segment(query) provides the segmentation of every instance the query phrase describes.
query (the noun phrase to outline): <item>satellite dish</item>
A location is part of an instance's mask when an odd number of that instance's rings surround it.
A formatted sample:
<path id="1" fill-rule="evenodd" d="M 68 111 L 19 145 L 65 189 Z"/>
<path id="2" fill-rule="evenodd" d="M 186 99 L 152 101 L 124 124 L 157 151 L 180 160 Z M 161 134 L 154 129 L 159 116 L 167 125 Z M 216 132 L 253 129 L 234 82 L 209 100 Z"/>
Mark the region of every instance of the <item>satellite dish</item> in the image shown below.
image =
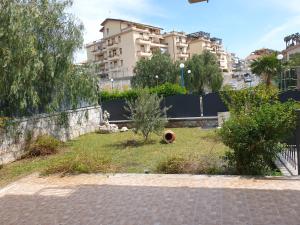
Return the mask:
<path id="1" fill-rule="evenodd" d="M 208 2 L 210 0 L 189 0 L 189 3 L 193 4 L 194 3 L 204 2 L 204 1 Z"/>

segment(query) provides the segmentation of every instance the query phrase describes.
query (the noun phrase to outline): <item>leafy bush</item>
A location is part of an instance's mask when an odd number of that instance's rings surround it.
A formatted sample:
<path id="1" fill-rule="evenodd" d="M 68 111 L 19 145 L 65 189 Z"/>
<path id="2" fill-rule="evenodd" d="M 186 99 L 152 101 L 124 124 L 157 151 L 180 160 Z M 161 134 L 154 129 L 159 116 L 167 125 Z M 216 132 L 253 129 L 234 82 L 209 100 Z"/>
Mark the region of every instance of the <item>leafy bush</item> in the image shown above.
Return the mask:
<path id="1" fill-rule="evenodd" d="M 133 89 L 121 92 L 116 91 L 114 92 L 110 92 L 104 91 L 100 92 L 100 100 L 103 102 L 107 101 L 123 99 L 126 100 L 131 100 L 136 99 L 141 91 L 140 89 Z M 176 84 L 165 83 L 165 84 L 152 88 L 147 89 L 150 93 L 155 94 L 162 97 L 170 96 L 180 94 L 186 94 L 186 89 Z"/>
<path id="2" fill-rule="evenodd" d="M 250 111 L 254 108 L 258 107 L 263 104 L 268 103 L 274 102 L 278 100 L 278 96 L 279 92 L 277 88 L 270 86 L 271 87 L 267 87 L 264 85 L 260 85 L 255 87 L 247 89 L 238 90 L 238 91 L 230 89 L 226 89 L 223 93 L 222 91 L 221 94 L 222 99 L 229 109 L 232 115 L 233 114 L 241 114 L 246 113 Z"/>
<path id="3" fill-rule="evenodd" d="M 181 174 L 185 173 L 185 169 L 187 161 L 184 158 L 180 157 L 172 157 L 160 162 L 157 166 L 156 172 L 168 174 Z"/>
<path id="4" fill-rule="evenodd" d="M 159 96 L 163 97 L 175 95 L 182 94 L 186 94 L 187 92 L 185 88 L 176 84 L 165 83 L 165 84 L 152 88 L 148 91 L 153 94 L 157 94 Z"/>
<path id="5" fill-rule="evenodd" d="M 62 145 L 62 142 L 51 136 L 45 135 L 41 136 L 39 136 L 36 141 L 33 142 L 29 147 L 28 156 L 33 156 L 35 157 L 40 156 L 44 156 L 53 154 L 57 153 L 59 149 Z"/>
<path id="6" fill-rule="evenodd" d="M 281 103 L 276 100 L 277 92 L 270 87 L 261 86 L 255 89 L 244 90 L 227 96 L 229 97 L 229 107 L 231 110 L 231 118 L 225 123 L 220 131 L 220 135 L 224 144 L 233 150 L 227 153 L 227 158 L 230 166 L 234 168 L 236 173 L 250 175 L 260 175 L 267 174 L 272 168 L 273 161 L 282 149 L 282 144 L 292 132 L 295 127 L 295 123 L 296 119 L 294 110 L 295 106 L 294 102 Z"/>
<path id="7" fill-rule="evenodd" d="M 217 156 L 208 154 L 209 155 L 204 155 L 200 157 L 191 156 L 186 158 L 184 157 L 174 156 L 162 161 L 158 164 L 156 168 L 156 172 L 160 173 L 169 174 L 217 174 L 224 173 L 223 167 L 224 161 L 218 157 Z"/>
<path id="8" fill-rule="evenodd" d="M 133 120 L 134 133 L 141 133 L 146 141 L 151 133 L 155 133 L 159 135 L 161 134 L 167 121 L 166 118 L 166 108 L 162 109 L 161 110 L 160 106 L 162 99 L 155 94 L 151 94 L 146 90 L 142 90 L 136 100 L 127 101 L 128 107 L 124 107 L 132 115 L 128 119 Z"/>

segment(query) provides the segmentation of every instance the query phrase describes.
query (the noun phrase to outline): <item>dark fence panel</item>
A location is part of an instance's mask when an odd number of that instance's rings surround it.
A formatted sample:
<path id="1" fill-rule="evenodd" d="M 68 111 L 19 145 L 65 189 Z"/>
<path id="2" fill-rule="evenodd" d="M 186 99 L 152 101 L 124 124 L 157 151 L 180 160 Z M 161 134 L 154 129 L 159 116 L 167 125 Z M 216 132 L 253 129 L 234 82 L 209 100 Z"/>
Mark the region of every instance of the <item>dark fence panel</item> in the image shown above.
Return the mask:
<path id="1" fill-rule="evenodd" d="M 219 93 L 210 93 L 203 96 L 203 115 L 206 116 L 217 116 L 218 112 L 227 112 L 228 110 L 226 106 L 223 102 Z"/>
<path id="2" fill-rule="evenodd" d="M 279 94 L 279 99 L 281 102 L 285 102 L 289 100 L 290 99 L 292 99 L 296 101 L 300 101 L 300 91 L 296 90 L 288 90 L 290 91 L 286 91 Z"/>
<path id="3" fill-rule="evenodd" d="M 127 118 L 130 114 L 124 109 L 125 104 L 126 106 L 126 101 L 124 100 L 111 100 L 113 101 L 103 102 L 102 105 L 103 111 L 105 110 L 109 112 L 110 114 L 110 120 L 114 121 L 121 120 L 125 120 L 129 119 Z"/>
<path id="4" fill-rule="evenodd" d="M 194 117 L 201 117 L 200 97 L 195 95 L 177 95 L 173 96 L 169 96 L 164 99 L 166 107 L 168 107 L 172 106 L 167 112 L 167 117 L 169 118 L 173 118 Z"/>

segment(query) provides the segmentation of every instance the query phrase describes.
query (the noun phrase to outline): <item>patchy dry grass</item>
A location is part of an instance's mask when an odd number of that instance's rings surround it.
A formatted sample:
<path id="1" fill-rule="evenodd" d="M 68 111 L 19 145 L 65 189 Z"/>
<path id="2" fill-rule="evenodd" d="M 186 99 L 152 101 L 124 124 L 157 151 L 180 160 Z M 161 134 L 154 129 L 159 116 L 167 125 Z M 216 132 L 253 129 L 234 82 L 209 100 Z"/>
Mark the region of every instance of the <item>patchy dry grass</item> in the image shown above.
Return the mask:
<path id="1" fill-rule="evenodd" d="M 169 162 L 173 159 L 181 159 L 185 162 L 179 165 L 185 167 L 181 172 L 186 173 L 217 173 L 221 172 L 221 168 L 214 168 L 221 166 L 222 162 L 221 158 L 227 149 L 218 138 L 214 130 L 203 130 L 196 128 L 180 128 L 172 130 L 176 133 L 176 141 L 172 144 L 164 144 L 159 136 L 152 136 L 149 142 L 143 143 L 142 139 L 131 132 L 111 134 L 98 134 L 94 133 L 82 136 L 76 140 L 66 143 L 65 148 L 55 155 L 21 160 L 4 166 L 0 171 L 0 186 L 6 184 L 19 178 L 34 172 L 40 172 L 45 175 L 55 173 L 68 174 L 105 172 L 132 173 L 142 173 L 146 170 L 153 173 L 158 172 L 165 173 L 173 171 L 160 169 L 167 168 Z"/>

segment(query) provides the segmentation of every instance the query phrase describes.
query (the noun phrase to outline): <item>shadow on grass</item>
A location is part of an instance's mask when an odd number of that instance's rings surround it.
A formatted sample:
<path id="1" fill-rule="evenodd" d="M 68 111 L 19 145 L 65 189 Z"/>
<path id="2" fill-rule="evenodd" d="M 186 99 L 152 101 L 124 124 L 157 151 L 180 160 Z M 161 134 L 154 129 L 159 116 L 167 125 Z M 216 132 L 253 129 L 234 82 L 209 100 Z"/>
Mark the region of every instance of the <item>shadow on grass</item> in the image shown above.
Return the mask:
<path id="1" fill-rule="evenodd" d="M 136 148 L 145 146 L 149 145 L 153 145 L 157 143 L 155 140 L 149 140 L 145 142 L 145 141 L 130 139 L 132 140 L 128 140 L 116 143 L 112 143 L 105 145 L 105 147 L 110 148 L 120 149 L 129 148 Z"/>

